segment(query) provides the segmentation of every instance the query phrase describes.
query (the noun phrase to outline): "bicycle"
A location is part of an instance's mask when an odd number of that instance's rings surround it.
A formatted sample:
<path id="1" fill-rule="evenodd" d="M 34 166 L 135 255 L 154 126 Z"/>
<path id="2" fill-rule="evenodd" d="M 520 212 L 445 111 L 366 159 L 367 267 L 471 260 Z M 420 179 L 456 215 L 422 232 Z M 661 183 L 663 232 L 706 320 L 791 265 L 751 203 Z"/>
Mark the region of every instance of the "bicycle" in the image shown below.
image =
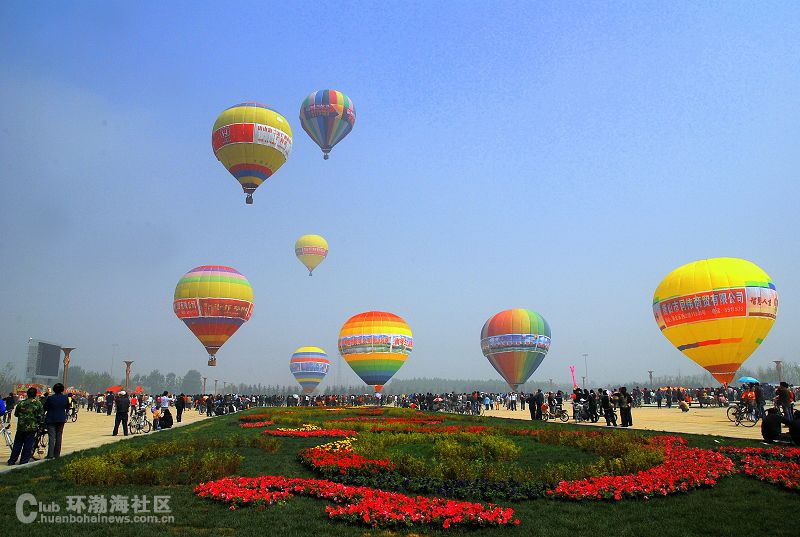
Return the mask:
<path id="1" fill-rule="evenodd" d="M 129 431 L 133 434 L 144 433 L 150 433 L 152 426 L 151 422 L 147 419 L 146 415 L 146 411 L 137 411 L 135 415 L 131 417 L 129 421 L 128 426 Z"/>
<path id="2" fill-rule="evenodd" d="M 544 421 L 551 420 L 559 419 L 565 423 L 569 421 L 569 415 L 567 411 L 560 407 L 556 407 L 552 409 L 548 408 L 547 411 L 542 413 L 542 417 Z"/>
<path id="3" fill-rule="evenodd" d="M 46 455 L 48 450 L 48 441 L 49 437 L 46 426 L 43 422 L 35 433 L 34 445 L 31 455 L 31 460 L 38 460 Z"/>
<path id="4" fill-rule="evenodd" d="M 11 424 L 3 424 L 2 427 L 2 434 L 5 441 L 7 447 L 8 447 L 10 451 L 13 447 L 13 440 L 11 436 L 10 431 Z"/>
<path id="5" fill-rule="evenodd" d="M 742 425 L 746 427 L 752 427 L 756 425 L 760 419 L 755 408 L 750 408 L 744 405 L 734 407 L 734 424 L 737 426 Z"/>
<path id="6" fill-rule="evenodd" d="M 739 414 L 745 406 L 742 402 L 734 402 L 732 406 L 729 406 L 726 413 L 727 417 L 731 422 L 735 422 L 737 414 Z"/>
<path id="7" fill-rule="evenodd" d="M 70 421 L 74 424 L 77 420 L 78 416 L 78 408 L 76 405 L 71 411 L 69 417 Z"/>

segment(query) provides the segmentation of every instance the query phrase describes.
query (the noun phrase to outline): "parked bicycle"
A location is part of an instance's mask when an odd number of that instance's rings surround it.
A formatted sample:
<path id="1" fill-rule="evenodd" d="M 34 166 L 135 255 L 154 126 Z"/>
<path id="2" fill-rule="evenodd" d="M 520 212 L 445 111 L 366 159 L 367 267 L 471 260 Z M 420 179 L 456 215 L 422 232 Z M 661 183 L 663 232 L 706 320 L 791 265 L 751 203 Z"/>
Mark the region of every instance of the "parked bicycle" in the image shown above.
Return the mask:
<path id="1" fill-rule="evenodd" d="M 128 425 L 128 429 L 132 434 L 145 433 L 145 434 L 151 432 L 152 424 L 147 418 L 146 410 L 138 410 L 132 417 L 131 415 Z"/>
<path id="2" fill-rule="evenodd" d="M 731 418 L 730 414 L 733 414 L 733 421 L 736 426 L 741 425 L 747 427 L 752 427 L 756 425 L 760 419 L 755 408 L 747 405 L 740 404 L 728 410 L 729 418 Z"/>

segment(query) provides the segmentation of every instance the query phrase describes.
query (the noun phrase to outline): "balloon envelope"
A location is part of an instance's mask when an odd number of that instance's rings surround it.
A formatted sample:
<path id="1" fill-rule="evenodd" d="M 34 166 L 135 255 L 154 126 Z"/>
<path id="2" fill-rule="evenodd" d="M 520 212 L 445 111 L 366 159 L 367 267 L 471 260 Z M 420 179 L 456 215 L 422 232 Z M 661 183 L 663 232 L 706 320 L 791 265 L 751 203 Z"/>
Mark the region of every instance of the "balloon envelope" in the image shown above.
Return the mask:
<path id="1" fill-rule="evenodd" d="M 493 316 L 484 324 L 481 334 L 481 350 L 492 365 L 514 391 L 527 381 L 542 362 L 549 349 L 551 342 L 551 333 L 549 325 L 541 315 L 531 310 L 518 308 L 503 311 Z"/>
<path id="2" fill-rule="evenodd" d="M 295 252 L 297 257 L 309 271 L 309 277 L 315 268 L 326 258 L 328 251 L 328 243 L 322 236 L 310 234 L 301 236 L 295 243 Z"/>
<path id="3" fill-rule="evenodd" d="M 216 157 L 239 182 L 246 195 L 246 203 L 252 203 L 252 195 L 256 188 L 275 173 L 288 159 L 292 146 L 292 131 L 286 119 L 273 109 L 263 104 L 249 102 L 235 105 L 223 111 L 217 119 L 212 130 L 212 148 Z"/>
<path id="4" fill-rule="evenodd" d="M 406 360 L 413 347 L 412 333 L 410 327 L 401 317 L 387 312 L 371 311 L 358 314 L 350 318 L 341 329 L 338 340 L 338 348 L 340 353 L 353 370 L 366 384 L 374 387 L 378 392 L 399 369 Z"/>
<path id="5" fill-rule="evenodd" d="M 300 111 L 300 119 L 302 127 L 309 136 L 323 151 L 324 159 L 328 159 L 328 155 L 332 148 L 346 136 L 347 136 L 354 126 L 356 117 L 353 103 L 347 96 L 336 90 L 330 89 L 313 92 L 303 101 Z"/>
<path id="6" fill-rule="evenodd" d="M 200 266 L 188 272 L 178 283 L 175 289 L 173 307 L 175 313 L 186 325 L 205 347 L 208 353 L 210 366 L 216 365 L 215 355 L 221 346 L 250 318 L 253 308 L 253 290 L 248 280 L 240 273 L 232 268 L 224 266 Z"/>
<path id="7" fill-rule="evenodd" d="M 293 354 L 290 360 L 290 371 L 303 389 L 304 393 L 308 394 L 312 393 L 325 377 L 329 370 L 330 362 L 324 350 L 318 347 L 309 347 L 298 348 Z"/>
<path id="8" fill-rule="evenodd" d="M 654 293 L 653 308 L 655 319 L 663 335 L 684 354 L 711 373 L 720 383 L 727 384 L 732 381 L 737 370 L 762 342 L 775 322 L 778 306 L 778 295 L 774 284 L 766 272 L 751 262 L 735 258 L 713 258 L 687 264 L 674 270 L 663 280 Z"/>

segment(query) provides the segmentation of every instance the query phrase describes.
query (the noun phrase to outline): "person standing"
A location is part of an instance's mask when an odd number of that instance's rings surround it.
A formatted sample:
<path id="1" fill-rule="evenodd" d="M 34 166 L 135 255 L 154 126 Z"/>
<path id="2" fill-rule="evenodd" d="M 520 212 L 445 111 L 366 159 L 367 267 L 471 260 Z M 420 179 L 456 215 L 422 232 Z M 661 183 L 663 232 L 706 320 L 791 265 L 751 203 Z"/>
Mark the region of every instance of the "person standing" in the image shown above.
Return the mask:
<path id="1" fill-rule="evenodd" d="M 765 414 L 764 410 L 765 402 L 765 397 L 763 388 L 759 382 L 755 383 L 753 388 L 755 399 L 756 416 L 759 418 L 764 418 Z"/>
<path id="2" fill-rule="evenodd" d="M 542 389 L 537 389 L 537 392 L 534 397 L 534 404 L 535 408 L 530 409 L 534 414 L 536 420 L 543 420 L 542 406 L 544 405 L 544 395 L 541 390 Z"/>
<path id="3" fill-rule="evenodd" d="M 181 422 L 182 414 L 185 409 L 185 394 L 180 393 L 175 402 L 176 414 L 176 422 L 179 423 Z"/>
<path id="4" fill-rule="evenodd" d="M 8 396 L 4 400 L 6 409 L 5 413 L 2 417 L 3 422 L 9 424 L 11 421 L 11 417 L 15 407 L 17 403 L 16 397 L 14 396 L 13 392 L 9 392 Z"/>
<path id="5" fill-rule="evenodd" d="M 56 383 L 53 387 L 53 394 L 46 399 L 43 406 L 45 413 L 45 422 L 48 434 L 48 453 L 45 459 L 51 459 L 60 457 L 63 433 L 64 426 L 67 420 L 67 415 L 70 405 L 70 401 L 68 397 L 63 394 L 64 390 L 64 386 L 60 383 Z"/>
<path id="6" fill-rule="evenodd" d="M 159 405 L 160 405 L 161 423 L 161 429 L 167 429 L 172 427 L 173 421 L 171 413 L 169 407 L 171 401 L 167 391 L 165 390 L 160 398 Z"/>
<path id="7" fill-rule="evenodd" d="M 117 436 L 120 423 L 122 424 L 124 436 L 128 436 L 128 414 L 131 406 L 130 401 L 125 391 L 121 389 L 118 393 L 115 399 L 116 410 L 114 427 L 112 436 Z"/>
<path id="8" fill-rule="evenodd" d="M 14 414 L 18 419 L 14 442 L 10 458 L 7 462 L 8 466 L 16 464 L 19 458 L 19 464 L 25 464 L 29 461 L 33 451 L 36 434 L 44 417 L 44 411 L 41 403 L 37 398 L 37 389 L 31 386 L 26 393 L 26 399 L 18 403 L 16 406 Z"/>
<path id="9" fill-rule="evenodd" d="M 783 415 L 788 421 L 793 419 L 791 396 L 788 383 L 781 381 L 775 393 L 776 405 L 780 408 Z"/>
<path id="10" fill-rule="evenodd" d="M 619 391 L 620 395 L 620 402 L 619 400 L 621 423 L 621 427 L 628 427 L 632 426 L 632 415 L 631 411 L 632 403 L 632 397 L 627 391 L 627 387 L 620 387 Z"/>
<path id="11" fill-rule="evenodd" d="M 113 404 L 115 399 L 113 393 L 110 391 L 106 393 L 105 402 L 107 416 L 110 416 L 112 411 Z"/>

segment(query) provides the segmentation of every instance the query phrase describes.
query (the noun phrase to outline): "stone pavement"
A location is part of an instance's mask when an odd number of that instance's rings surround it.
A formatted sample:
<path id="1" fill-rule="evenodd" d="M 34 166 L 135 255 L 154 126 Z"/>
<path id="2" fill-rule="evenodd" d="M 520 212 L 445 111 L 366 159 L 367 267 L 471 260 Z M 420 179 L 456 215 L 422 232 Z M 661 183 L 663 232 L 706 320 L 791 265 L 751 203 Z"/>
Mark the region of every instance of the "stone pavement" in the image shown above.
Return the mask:
<path id="1" fill-rule="evenodd" d="M 651 407 L 632 408 L 633 429 L 664 431 L 676 433 L 699 434 L 739 438 L 755 440 L 761 440 L 760 421 L 753 427 L 736 426 L 733 422 L 729 421 L 726 416 L 727 408 L 701 408 L 693 406 L 686 414 L 674 405 L 671 409 Z M 529 410 L 527 406 L 525 411 L 493 410 L 486 412 L 486 416 L 526 420 L 530 420 Z M 606 427 L 605 421 L 602 417 L 598 423 L 581 423 L 581 425 Z M 568 404 L 566 407 L 571 417 L 573 412 Z M 617 409 L 618 422 L 619 424 L 619 413 Z M 569 423 L 575 423 L 573 419 Z"/>
<path id="2" fill-rule="evenodd" d="M 140 436 L 131 434 L 127 437 L 123 436 L 121 425 L 118 436 L 112 436 L 115 417 L 113 413 L 109 416 L 104 413 L 100 414 L 82 409 L 76 422 L 66 422 L 63 434 L 61 456 L 77 451 L 95 447 L 129 438 Z M 17 466 L 7 466 L 6 463 L 10 455 L 10 451 L 3 440 L 0 440 L 0 473 L 19 468 L 24 468 L 33 464 L 45 464 L 49 461 L 32 461 L 25 465 Z M 183 413 L 181 423 L 174 422 L 173 427 L 179 427 L 183 425 L 196 422 L 207 418 L 192 409 Z M 16 418 L 12 418 L 12 440 L 16 429 Z M 168 430 L 160 432 L 152 432 L 147 434 L 168 434 Z M 177 416 L 175 409 L 171 408 L 173 419 Z M 151 419 L 149 411 L 147 419 Z"/>

